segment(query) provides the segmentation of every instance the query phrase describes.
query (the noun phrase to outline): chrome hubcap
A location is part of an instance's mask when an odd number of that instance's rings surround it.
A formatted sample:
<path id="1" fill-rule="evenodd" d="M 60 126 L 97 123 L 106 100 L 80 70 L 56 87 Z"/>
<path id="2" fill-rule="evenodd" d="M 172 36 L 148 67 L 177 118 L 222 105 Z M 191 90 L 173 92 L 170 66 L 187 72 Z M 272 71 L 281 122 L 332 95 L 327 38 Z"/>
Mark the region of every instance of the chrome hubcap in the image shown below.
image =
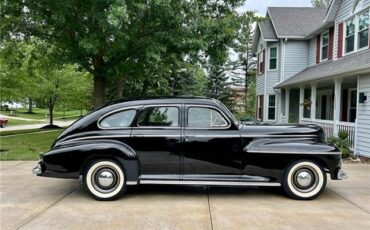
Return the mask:
<path id="1" fill-rule="evenodd" d="M 301 171 L 303 172 L 299 172 L 297 176 L 297 182 L 300 186 L 305 187 L 309 186 L 312 182 L 313 176 L 312 178 L 312 174 L 310 174 L 310 173 L 306 171 Z"/>
<path id="2" fill-rule="evenodd" d="M 102 170 L 98 175 L 97 179 L 99 184 L 104 187 L 108 187 L 112 185 L 114 183 L 115 179 L 115 175 L 110 171 L 106 170 Z"/>

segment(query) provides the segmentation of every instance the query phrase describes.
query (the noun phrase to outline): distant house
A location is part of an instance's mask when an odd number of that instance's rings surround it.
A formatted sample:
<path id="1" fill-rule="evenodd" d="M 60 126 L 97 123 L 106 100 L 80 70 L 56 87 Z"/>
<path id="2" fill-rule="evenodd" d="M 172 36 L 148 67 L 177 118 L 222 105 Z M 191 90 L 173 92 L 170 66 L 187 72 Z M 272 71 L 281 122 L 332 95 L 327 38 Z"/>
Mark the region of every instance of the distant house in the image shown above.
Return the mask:
<path id="1" fill-rule="evenodd" d="M 258 59 L 258 64 L 256 84 L 257 106 L 256 110 L 258 119 L 265 122 L 291 123 L 315 123 L 324 128 L 327 136 L 336 135 L 340 129 L 348 131 L 351 145 L 356 154 L 363 155 L 370 157 L 370 40 L 369 36 L 370 8 L 370 0 L 333 0 L 328 9 L 315 8 L 277 7 L 268 8 L 265 21 L 259 23 L 256 28 L 253 47 Z"/>

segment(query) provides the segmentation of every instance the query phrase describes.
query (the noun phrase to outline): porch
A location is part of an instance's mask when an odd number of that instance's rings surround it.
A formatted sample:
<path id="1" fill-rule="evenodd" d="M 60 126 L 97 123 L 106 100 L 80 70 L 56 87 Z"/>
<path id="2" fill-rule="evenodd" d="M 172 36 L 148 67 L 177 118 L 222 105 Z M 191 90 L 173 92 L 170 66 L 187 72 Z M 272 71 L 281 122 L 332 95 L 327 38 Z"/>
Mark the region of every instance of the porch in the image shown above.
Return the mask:
<path id="1" fill-rule="evenodd" d="M 357 106 L 357 98 L 358 78 L 354 76 L 350 77 L 344 78 L 336 78 L 328 80 L 318 81 L 303 84 L 296 87 L 286 88 L 282 89 L 282 100 L 285 96 L 285 111 L 282 111 L 282 122 L 309 124 L 315 124 L 320 126 L 324 129 L 326 138 L 332 136 L 337 136 L 338 132 L 342 130 L 347 131 L 351 150 L 355 149 Z"/>

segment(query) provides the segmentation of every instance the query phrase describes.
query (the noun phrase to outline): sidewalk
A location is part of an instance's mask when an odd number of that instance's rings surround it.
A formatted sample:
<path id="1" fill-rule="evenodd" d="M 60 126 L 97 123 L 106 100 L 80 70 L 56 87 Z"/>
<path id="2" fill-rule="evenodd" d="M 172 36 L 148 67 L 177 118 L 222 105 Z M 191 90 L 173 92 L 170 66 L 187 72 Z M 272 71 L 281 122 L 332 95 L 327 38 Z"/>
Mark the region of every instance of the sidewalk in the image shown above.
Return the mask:
<path id="1" fill-rule="evenodd" d="M 34 124 L 28 125 L 24 125 L 10 126 L 3 128 L 0 129 L 0 132 L 7 131 L 19 130 L 36 129 L 40 128 L 46 125 L 48 125 L 48 122 L 44 122 L 46 123 Z M 72 124 L 75 120 L 67 120 L 65 121 L 55 121 L 53 122 L 55 126 L 56 125 L 62 127 L 67 127 Z"/>

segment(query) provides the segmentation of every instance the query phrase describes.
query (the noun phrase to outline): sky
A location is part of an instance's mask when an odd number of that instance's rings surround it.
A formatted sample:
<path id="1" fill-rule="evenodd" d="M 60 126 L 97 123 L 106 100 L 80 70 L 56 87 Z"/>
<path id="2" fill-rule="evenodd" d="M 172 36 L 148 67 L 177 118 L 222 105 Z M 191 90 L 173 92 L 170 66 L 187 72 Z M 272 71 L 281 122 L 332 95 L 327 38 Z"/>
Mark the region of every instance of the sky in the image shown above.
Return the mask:
<path id="1" fill-rule="evenodd" d="M 241 8 L 240 6 L 240 11 L 253 10 L 257 12 L 257 15 L 261 16 L 265 16 L 267 7 L 273 6 L 286 7 L 312 7 L 311 0 L 246 0 L 246 2 Z"/>

